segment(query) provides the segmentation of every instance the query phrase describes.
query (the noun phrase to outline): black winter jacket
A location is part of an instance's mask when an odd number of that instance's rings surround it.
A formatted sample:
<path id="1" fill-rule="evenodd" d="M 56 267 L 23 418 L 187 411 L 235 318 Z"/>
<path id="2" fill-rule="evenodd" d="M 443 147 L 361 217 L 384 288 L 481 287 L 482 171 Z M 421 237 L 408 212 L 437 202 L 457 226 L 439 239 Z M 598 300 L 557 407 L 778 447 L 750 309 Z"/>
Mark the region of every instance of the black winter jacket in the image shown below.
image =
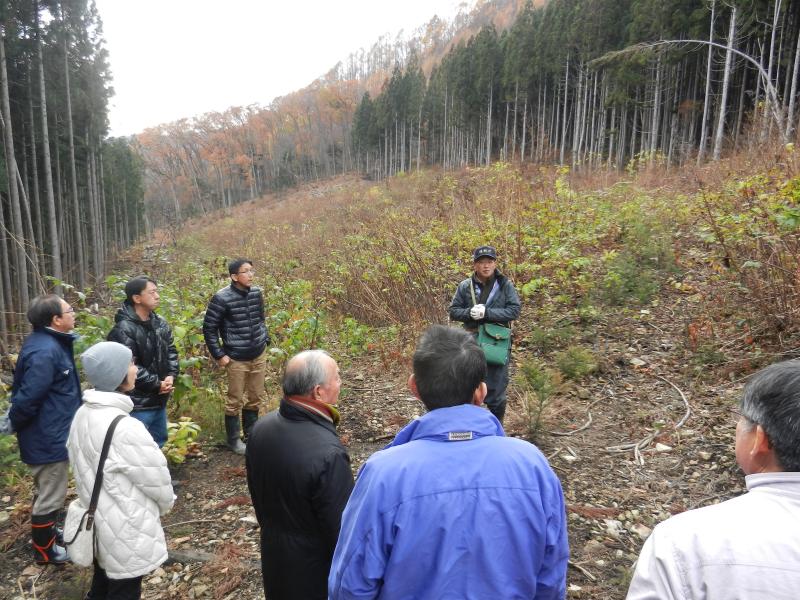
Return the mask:
<path id="1" fill-rule="evenodd" d="M 239 289 L 233 284 L 220 290 L 213 296 L 208 306 L 203 324 L 203 333 L 207 347 L 213 358 L 217 360 L 226 355 L 235 360 L 243 361 L 255 359 L 263 353 L 270 340 L 265 323 L 265 313 L 263 296 L 260 287 L 251 287 L 246 290 Z"/>
<path id="2" fill-rule="evenodd" d="M 466 329 L 471 330 L 477 329 L 479 324 L 487 322 L 497 323 L 508 326 L 509 322 L 517 319 L 520 315 L 521 305 L 519 297 L 511 281 L 495 269 L 495 277 L 498 283 L 498 290 L 490 301 L 486 303 L 486 308 L 484 319 L 480 321 L 473 320 L 470 316 L 470 310 L 474 305 L 470 291 L 470 285 L 477 285 L 476 299 L 480 297 L 481 284 L 474 275 L 462 281 L 458 286 L 449 309 L 449 315 L 451 320 L 463 322 Z"/>
<path id="3" fill-rule="evenodd" d="M 159 394 L 160 384 L 169 375 L 176 379 L 179 373 L 179 361 L 171 330 L 165 320 L 153 312 L 148 321 L 142 321 L 136 313 L 133 305 L 125 301 L 115 316 L 115 324 L 106 339 L 126 345 L 132 352 L 134 361 L 138 368 L 135 387 L 130 393 L 134 406 L 134 410 L 158 409 L 166 406 L 170 394 Z"/>
<path id="4" fill-rule="evenodd" d="M 271 600 L 327 599 L 327 580 L 340 527 L 341 516 L 354 484 L 349 458 L 337 435 L 335 426 L 327 420 L 288 403 L 284 400 L 277 411 L 271 412 L 256 423 L 247 442 L 246 459 L 248 485 L 261 530 L 262 573 L 267 597 Z"/>

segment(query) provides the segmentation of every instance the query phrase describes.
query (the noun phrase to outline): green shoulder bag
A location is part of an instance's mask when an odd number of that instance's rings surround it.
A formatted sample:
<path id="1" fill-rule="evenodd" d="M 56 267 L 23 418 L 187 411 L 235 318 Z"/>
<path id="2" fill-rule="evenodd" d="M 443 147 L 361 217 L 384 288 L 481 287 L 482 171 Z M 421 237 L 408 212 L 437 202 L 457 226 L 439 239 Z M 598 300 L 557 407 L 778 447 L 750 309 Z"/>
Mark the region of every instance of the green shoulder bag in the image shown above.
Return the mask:
<path id="1" fill-rule="evenodd" d="M 504 366 L 508 360 L 511 343 L 511 329 L 502 325 L 494 323 L 484 323 L 479 325 L 477 342 L 482 349 L 486 358 L 487 364 L 495 366 Z M 470 281 L 470 288 L 473 304 L 477 304 L 473 287 Z"/>
<path id="2" fill-rule="evenodd" d="M 478 333 L 478 343 L 483 350 L 486 358 L 487 364 L 491 365 L 500 366 L 505 365 L 508 359 L 511 342 L 511 329 L 495 323 L 484 323 L 479 326 Z"/>

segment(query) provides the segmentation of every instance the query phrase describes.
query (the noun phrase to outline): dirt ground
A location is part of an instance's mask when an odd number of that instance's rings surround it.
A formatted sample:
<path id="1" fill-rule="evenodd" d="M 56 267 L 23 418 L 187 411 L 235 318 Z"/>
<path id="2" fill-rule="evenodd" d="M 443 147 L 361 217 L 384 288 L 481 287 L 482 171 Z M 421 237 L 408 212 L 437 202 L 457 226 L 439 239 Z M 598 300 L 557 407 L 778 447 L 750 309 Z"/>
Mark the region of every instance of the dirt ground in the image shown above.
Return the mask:
<path id="1" fill-rule="evenodd" d="M 568 598 L 614 600 L 624 598 L 632 564 L 653 525 L 673 514 L 726 499 L 743 492 L 743 478 L 735 464 L 732 450 L 734 423 L 728 409 L 735 404 L 743 382 L 709 375 L 691 361 L 684 324 L 693 300 L 679 293 L 669 293 L 648 310 L 628 310 L 575 330 L 582 343 L 592 345 L 601 361 L 597 372 L 577 382 L 563 385 L 546 407 L 541 428 L 532 433 L 520 386 L 512 385 L 506 424 L 507 434 L 533 440 L 542 449 L 562 482 L 567 500 L 571 554 L 568 582 Z M 263 598 L 259 567 L 258 530 L 248 495 L 242 459 L 219 447 L 205 447 L 203 457 L 190 460 L 175 473 L 181 482 L 174 511 L 164 519 L 172 561 L 145 580 L 143 598 L 151 600 L 179 598 L 251 599 Z M 422 412 L 422 407 L 405 389 L 408 365 L 387 366 L 367 356 L 343 369 L 342 438 L 348 447 L 355 468 L 388 441 L 399 428 Z M 5 548 L 0 573 L 0 599 L 43 598 L 55 600 L 78 600 L 88 587 L 89 572 L 73 567 L 59 569 L 35 567 L 29 553 L 27 512 L 19 500 L 4 491 L 0 493 L 0 509 L 10 517 L 0 525 L 0 548 Z M 515 365 L 538 352 L 529 344 L 524 326 L 517 329 Z"/>

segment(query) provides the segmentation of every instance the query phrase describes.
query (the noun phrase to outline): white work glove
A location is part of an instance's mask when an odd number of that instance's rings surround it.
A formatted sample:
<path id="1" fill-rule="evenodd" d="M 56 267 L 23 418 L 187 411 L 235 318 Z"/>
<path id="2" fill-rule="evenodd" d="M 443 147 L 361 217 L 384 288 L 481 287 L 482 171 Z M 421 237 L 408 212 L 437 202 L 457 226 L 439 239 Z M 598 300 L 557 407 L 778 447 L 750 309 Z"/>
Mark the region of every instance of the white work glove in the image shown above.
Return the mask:
<path id="1" fill-rule="evenodd" d="M 484 318 L 486 307 L 482 304 L 477 304 L 470 309 L 470 317 L 474 320 L 480 320 Z"/>

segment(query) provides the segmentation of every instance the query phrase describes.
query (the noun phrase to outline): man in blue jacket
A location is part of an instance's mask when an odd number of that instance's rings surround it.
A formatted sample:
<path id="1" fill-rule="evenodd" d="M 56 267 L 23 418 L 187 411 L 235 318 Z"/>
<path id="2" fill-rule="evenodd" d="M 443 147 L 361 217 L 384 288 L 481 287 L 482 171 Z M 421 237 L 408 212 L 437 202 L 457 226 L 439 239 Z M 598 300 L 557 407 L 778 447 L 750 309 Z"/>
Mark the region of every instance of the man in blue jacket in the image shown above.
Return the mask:
<path id="1" fill-rule="evenodd" d="M 35 492 L 31 518 L 33 553 L 38 564 L 61 564 L 67 560 L 65 549 L 57 543 L 55 521 L 58 513 L 63 507 L 67 491 L 68 457 L 66 443 L 72 419 L 81 403 L 81 390 L 73 353 L 73 330 L 75 323 L 74 309 L 56 294 L 35 297 L 26 315 L 34 330 L 23 343 L 15 369 L 9 417 L 12 428 L 17 434 L 21 460 L 29 466 L 33 474 Z"/>
<path id="2" fill-rule="evenodd" d="M 486 393 L 486 362 L 482 351 L 468 332 L 436 325 L 423 334 L 413 358 L 413 374 L 408 381 L 411 392 L 424 403 L 429 412 L 405 427 L 388 447 L 372 456 L 363 466 L 346 507 L 329 578 L 329 597 L 334 600 L 380 598 L 384 600 L 458 598 L 462 599 L 517 598 L 544 600 L 565 598 L 568 549 L 564 501 L 560 483 L 538 448 L 524 441 L 505 437 L 499 421 L 481 406 Z"/>

